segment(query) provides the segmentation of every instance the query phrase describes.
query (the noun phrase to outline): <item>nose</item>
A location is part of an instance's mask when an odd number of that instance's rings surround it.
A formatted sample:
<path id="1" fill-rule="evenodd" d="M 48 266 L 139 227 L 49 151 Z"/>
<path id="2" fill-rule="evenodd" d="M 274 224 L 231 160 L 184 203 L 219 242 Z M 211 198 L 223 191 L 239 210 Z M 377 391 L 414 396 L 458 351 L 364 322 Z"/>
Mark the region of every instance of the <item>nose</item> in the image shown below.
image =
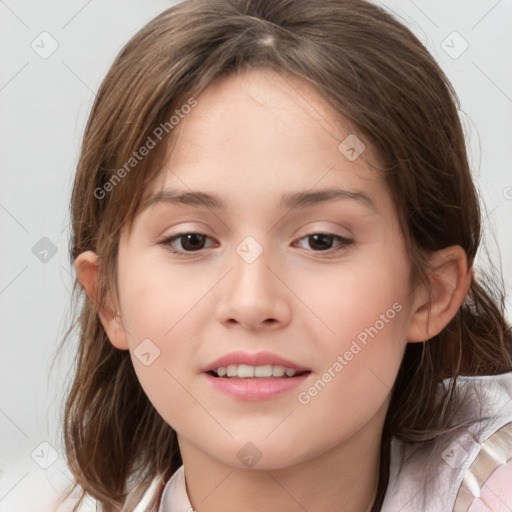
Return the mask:
<path id="1" fill-rule="evenodd" d="M 263 251 L 254 261 L 248 260 L 235 252 L 231 261 L 232 269 L 222 282 L 219 291 L 220 296 L 217 302 L 216 312 L 217 320 L 228 327 L 241 326 L 251 330 L 265 329 L 274 330 L 282 328 L 288 324 L 291 318 L 290 291 L 285 284 L 285 279 L 277 272 L 278 265 L 274 265 L 270 260 L 270 252 Z"/>

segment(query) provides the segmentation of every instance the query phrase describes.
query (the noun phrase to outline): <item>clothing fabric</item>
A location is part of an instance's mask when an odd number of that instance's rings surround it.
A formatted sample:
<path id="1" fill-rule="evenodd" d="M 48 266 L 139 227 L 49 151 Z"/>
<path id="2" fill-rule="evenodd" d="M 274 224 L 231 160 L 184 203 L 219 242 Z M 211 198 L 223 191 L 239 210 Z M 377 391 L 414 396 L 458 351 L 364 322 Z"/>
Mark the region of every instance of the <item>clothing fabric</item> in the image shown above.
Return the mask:
<path id="1" fill-rule="evenodd" d="M 466 404 L 456 417 L 458 421 L 474 420 L 473 423 L 458 433 L 443 434 L 430 443 L 416 447 L 412 445 L 406 445 L 393 438 L 391 448 L 390 479 L 381 512 L 393 512 L 399 510 L 403 512 L 465 512 L 480 495 L 481 482 L 485 482 L 493 471 L 512 458 L 512 372 L 496 376 L 464 377 L 457 380 L 458 395 L 466 400 Z M 400 472 L 398 465 L 400 449 L 404 449 L 409 458 Z M 512 492 L 512 481 L 509 490 Z"/>
<path id="2" fill-rule="evenodd" d="M 464 403 L 456 417 L 458 422 L 471 421 L 470 425 L 456 432 L 442 434 L 432 441 L 423 443 L 404 443 L 392 437 L 391 445 L 389 482 L 381 512 L 466 512 L 478 498 L 481 486 L 494 471 L 512 458 L 512 371 L 498 376 L 459 377 L 456 385 L 457 395 Z M 187 493 L 184 466 L 181 466 L 166 483 L 161 496 L 158 512 L 194 512 Z M 144 506 L 155 491 L 154 485 L 133 512 L 145 512 Z M 402 451 L 405 455 L 405 461 L 400 472 L 399 464 Z M 447 386 L 447 380 L 440 385 Z M 512 493 L 512 481 L 510 487 Z"/>

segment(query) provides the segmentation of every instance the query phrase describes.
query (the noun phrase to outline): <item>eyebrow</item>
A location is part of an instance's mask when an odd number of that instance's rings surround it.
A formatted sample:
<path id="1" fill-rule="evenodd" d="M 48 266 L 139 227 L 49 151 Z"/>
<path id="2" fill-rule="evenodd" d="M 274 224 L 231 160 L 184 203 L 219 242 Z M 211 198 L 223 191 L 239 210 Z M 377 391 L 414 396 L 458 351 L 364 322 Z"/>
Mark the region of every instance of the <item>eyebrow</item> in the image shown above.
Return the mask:
<path id="1" fill-rule="evenodd" d="M 284 194 L 281 199 L 280 206 L 283 209 L 296 209 L 310 207 L 324 202 L 345 199 L 352 199 L 360 202 L 378 214 L 379 212 L 371 198 L 364 191 L 358 190 L 351 191 L 338 188 L 331 188 L 314 191 L 306 191 Z M 202 206 L 213 209 L 226 210 L 226 205 L 220 197 L 208 193 L 200 192 L 190 192 L 168 189 L 164 189 L 151 197 L 144 205 L 142 209 L 146 209 L 153 205 L 161 203 L 180 204 L 195 206 Z"/>

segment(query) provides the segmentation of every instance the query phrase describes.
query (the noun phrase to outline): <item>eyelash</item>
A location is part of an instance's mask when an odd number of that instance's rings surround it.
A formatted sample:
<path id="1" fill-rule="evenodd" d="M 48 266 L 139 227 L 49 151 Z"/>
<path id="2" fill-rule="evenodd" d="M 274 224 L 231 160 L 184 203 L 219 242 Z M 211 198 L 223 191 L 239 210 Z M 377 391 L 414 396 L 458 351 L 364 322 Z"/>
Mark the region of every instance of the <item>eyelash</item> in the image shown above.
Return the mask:
<path id="1" fill-rule="evenodd" d="M 328 255 L 339 252 L 345 249 L 355 241 L 334 234 L 325 232 L 315 232 L 299 238 L 298 241 L 317 235 L 323 235 L 337 239 L 341 242 L 337 248 L 326 250 L 312 250 L 316 254 Z M 170 252 L 174 254 L 184 255 L 199 253 L 204 249 L 200 249 L 196 251 L 181 251 L 173 249 L 170 245 L 175 241 L 187 235 L 197 235 L 208 238 L 211 238 L 203 233 L 195 232 L 182 232 L 162 240 L 159 244 L 165 247 Z"/>

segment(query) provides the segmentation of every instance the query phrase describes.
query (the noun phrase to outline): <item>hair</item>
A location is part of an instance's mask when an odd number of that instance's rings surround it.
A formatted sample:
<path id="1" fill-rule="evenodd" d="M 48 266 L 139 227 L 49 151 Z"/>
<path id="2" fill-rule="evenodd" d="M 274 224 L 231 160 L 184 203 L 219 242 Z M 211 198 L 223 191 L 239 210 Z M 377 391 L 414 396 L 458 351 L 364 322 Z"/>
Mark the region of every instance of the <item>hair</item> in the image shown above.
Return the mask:
<path id="1" fill-rule="evenodd" d="M 244 70 L 264 69 L 298 77 L 317 89 L 333 109 L 355 126 L 359 136 L 379 154 L 380 171 L 394 202 L 411 262 L 411 285 L 428 282 L 428 254 L 452 245 L 462 246 L 472 267 L 481 239 L 481 212 L 478 195 L 472 180 L 456 94 L 443 71 L 416 36 L 383 8 L 360 0 L 185 0 L 152 19 L 123 47 L 100 86 L 86 126 L 71 197 L 72 238 L 70 242 L 71 263 L 85 250 L 96 251 L 100 262 L 96 304 L 75 279 L 72 292 L 74 308 L 79 308 L 61 343 L 60 350 L 73 330 L 78 327 L 78 348 L 74 362 L 74 378 L 67 395 L 63 419 L 63 435 L 67 461 L 75 479 L 72 490 L 82 489 L 77 507 L 88 495 L 96 499 L 104 511 L 129 510 L 126 498 L 129 492 L 140 498 L 154 477 L 170 478 L 182 463 L 175 432 L 154 409 L 137 379 L 128 351 L 118 350 L 110 342 L 98 315 L 98 308 L 108 308 L 108 296 L 116 303 L 118 240 L 124 227 L 131 228 L 149 184 L 159 175 L 172 131 L 167 129 L 162 141 L 123 178 L 119 179 L 121 169 L 169 117 L 218 78 Z M 512 336 L 505 315 L 504 292 L 496 277 L 478 272 L 460 309 L 442 332 L 423 343 L 408 343 L 394 386 L 382 436 L 379 487 L 374 510 L 380 510 L 389 478 L 390 440 L 392 436 L 409 443 L 422 443 L 458 426 L 450 423 L 456 407 L 455 384 L 458 376 L 495 375 L 512 370 Z M 439 396 L 439 383 L 450 377 L 450 385 Z M 156 500 L 146 510 L 156 510 Z"/>

